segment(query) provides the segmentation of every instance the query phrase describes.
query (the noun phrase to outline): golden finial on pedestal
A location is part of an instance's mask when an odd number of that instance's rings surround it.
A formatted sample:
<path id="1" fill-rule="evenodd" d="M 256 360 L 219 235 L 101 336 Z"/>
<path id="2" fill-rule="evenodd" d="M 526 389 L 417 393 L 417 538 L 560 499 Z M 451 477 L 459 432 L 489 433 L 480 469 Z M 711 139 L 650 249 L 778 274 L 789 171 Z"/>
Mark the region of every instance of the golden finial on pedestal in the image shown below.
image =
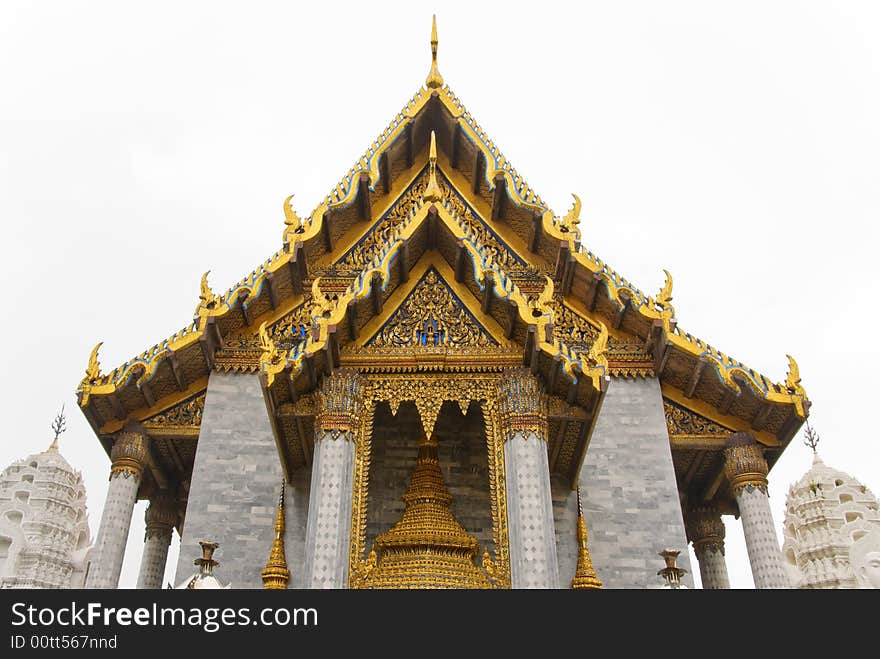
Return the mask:
<path id="1" fill-rule="evenodd" d="M 429 158 L 429 163 L 430 173 L 429 182 L 422 196 L 424 201 L 429 202 L 434 202 L 441 201 L 443 197 L 442 192 L 437 181 L 436 174 L 437 153 L 435 132 L 431 131 Z"/>
<path id="2" fill-rule="evenodd" d="M 282 479 L 280 494 L 275 523 L 275 535 L 267 564 L 261 572 L 264 589 L 286 589 L 290 578 L 290 572 L 287 566 L 284 545 L 285 516 L 284 509 L 284 483 Z"/>
<path id="3" fill-rule="evenodd" d="M 437 64 L 437 59 L 438 39 L 436 23 L 436 18 L 435 14 L 432 18 L 431 44 L 432 58 L 432 63 L 430 71 L 426 81 L 426 86 L 430 89 L 436 89 L 442 87 L 444 81 L 439 71 Z"/>
<path id="4" fill-rule="evenodd" d="M 596 575 L 589 553 L 587 531 L 582 509 L 579 487 L 577 493 L 578 518 L 577 523 L 578 553 L 576 572 L 571 584 L 571 589 L 601 589 L 602 585 L 601 581 Z"/>
<path id="5" fill-rule="evenodd" d="M 658 554 L 665 559 L 665 567 L 657 572 L 658 576 L 662 576 L 665 581 L 664 588 L 673 589 L 685 589 L 686 587 L 681 582 L 681 578 L 687 571 L 676 566 L 676 560 L 681 551 L 670 549 L 665 549 Z"/>

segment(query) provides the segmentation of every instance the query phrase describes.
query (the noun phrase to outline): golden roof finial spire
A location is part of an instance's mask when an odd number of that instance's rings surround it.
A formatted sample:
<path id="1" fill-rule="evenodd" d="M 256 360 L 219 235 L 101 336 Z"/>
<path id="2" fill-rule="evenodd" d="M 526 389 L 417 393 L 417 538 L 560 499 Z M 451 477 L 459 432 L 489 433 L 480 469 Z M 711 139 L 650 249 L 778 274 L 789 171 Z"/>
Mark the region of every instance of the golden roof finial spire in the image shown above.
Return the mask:
<path id="1" fill-rule="evenodd" d="M 285 516 L 284 509 L 284 481 L 282 480 L 275 524 L 275 535 L 267 564 L 261 573 L 264 589 L 286 589 L 290 578 L 290 572 L 287 566 L 284 545 Z"/>
<path id="2" fill-rule="evenodd" d="M 443 196 L 436 177 L 437 150 L 436 149 L 436 139 L 434 131 L 431 132 L 429 159 L 430 176 L 429 182 L 422 196 L 426 202 L 436 202 L 442 200 Z"/>
<path id="3" fill-rule="evenodd" d="M 596 574 L 592 564 L 589 552 L 587 538 L 587 531 L 583 513 L 579 487 L 577 489 L 577 499 L 578 513 L 577 524 L 578 554 L 576 572 L 571 585 L 571 589 L 602 589 L 602 584 Z"/>
<path id="4" fill-rule="evenodd" d="M 432 63 L 430 71 L 426 81 L 426 86 L 430 89 L 436 89 L 442 87 L 443 83 L 443 79 L 439 71 L 437 64 L 438 39 L 436 21 L 436 14 L 432 18 L 431 46 L 432 56 Z"/>

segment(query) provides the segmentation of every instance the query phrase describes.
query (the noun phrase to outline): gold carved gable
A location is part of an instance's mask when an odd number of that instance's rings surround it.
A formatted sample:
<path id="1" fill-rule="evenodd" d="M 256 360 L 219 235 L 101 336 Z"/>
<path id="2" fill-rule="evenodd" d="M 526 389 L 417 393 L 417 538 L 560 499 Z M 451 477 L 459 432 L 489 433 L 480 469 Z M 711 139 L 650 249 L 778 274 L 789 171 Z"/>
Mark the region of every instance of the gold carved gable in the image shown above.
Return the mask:
<path id="1" fill-rule="evenodd" d="M 144 421 L 145 427 L 149 430 L 161 429 L 169 431 L 175 429 L 196 429 L 200 427 L 205 400 L 205 392 L 203 391 Z"/>
<path id="2" fill-rule="evenodd" d="M 431 347 L 474 347 L 497 346 L 498 342 L 477 321 L 435 268 L 430 267 L 415 287 L 378 331 L 364 345 L 379 348 L 405 348 L 422 346 Z"/>
<path id="3" fill-rule="evenodd" d="M 669 436 L 682 438 L 693 437 L 717 437 L 722 438 L 731 434 L 731 430 L 722 426 L 699 414 L 664 398 L 664 409 Z"/>

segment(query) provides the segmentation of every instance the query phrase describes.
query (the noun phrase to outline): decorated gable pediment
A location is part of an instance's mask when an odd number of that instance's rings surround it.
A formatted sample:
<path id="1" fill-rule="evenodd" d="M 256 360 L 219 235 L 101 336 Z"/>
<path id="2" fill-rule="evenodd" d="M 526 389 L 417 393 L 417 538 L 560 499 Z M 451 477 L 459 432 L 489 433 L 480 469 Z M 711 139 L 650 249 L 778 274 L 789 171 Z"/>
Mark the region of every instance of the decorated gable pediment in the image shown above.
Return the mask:
<path id="1" fill-rule="evenodd" d="M 388 348 L 436 347 L 445 346 L 449 348 L 491 346 L 497 346 L 498 342 L 475 318 L 435 268 L 430 267 L 402 303 L 375 334 L 366 341 L 365 347 Z"/>

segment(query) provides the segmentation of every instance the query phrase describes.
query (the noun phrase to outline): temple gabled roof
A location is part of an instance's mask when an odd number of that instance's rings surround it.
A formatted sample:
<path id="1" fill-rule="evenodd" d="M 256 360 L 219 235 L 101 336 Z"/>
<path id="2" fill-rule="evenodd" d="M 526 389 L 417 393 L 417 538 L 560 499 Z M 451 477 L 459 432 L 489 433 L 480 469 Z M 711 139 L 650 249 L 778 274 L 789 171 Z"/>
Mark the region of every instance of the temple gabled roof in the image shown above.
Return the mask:
<path id="1" fill-rule="evenodd" d="M 101 374 L 95 347 L 78 390 L 80 405 L 99 437 L 107 437 L 131 418 L 146 422 L 204 392 L 211 369 L 261 370 L 267 389 L 276 392 L 279 409 L 313 391 L 322 373 L 359 358 L 352 348 L 363 345 L 372 323 L 387 322 L 399 300 L 398 289 L 411 291 L 410 271 L 430 262 L 462 303 L 476 306 L 475 321 L 496 327 L 516 350 L 508 351 L 510 365 L 528 365 L 541 376 L 549 393 L 585 410 L 589 419 L 597 413 L 608 376 L 649 375 L 659 377 L 666 400 L 727 430 L 748 430 L 766 447 L 771 464 L 798 429 L 810 407 L 793 358 L 785 381 L 779 384 L 678 328 L 672 303 L 672 276 L 656 296 L 646 295 L 581 244 L 579 199 L 565 215 L 559 218 L 524 181 L 439 75 L 435 42 L 429 78 L 314 211 L 301 219 L 285 199 L 282 248 L 223 294 L 214 294 L 204 276 L 194 320 L 180 331 L 108 373 Z M 439 190 L 430 189 L 429 176 L 436 179 Z M 712 476 L 718 488 L 720 470 Z M 450 353 L 444 359 L 463 359 Z"/>

